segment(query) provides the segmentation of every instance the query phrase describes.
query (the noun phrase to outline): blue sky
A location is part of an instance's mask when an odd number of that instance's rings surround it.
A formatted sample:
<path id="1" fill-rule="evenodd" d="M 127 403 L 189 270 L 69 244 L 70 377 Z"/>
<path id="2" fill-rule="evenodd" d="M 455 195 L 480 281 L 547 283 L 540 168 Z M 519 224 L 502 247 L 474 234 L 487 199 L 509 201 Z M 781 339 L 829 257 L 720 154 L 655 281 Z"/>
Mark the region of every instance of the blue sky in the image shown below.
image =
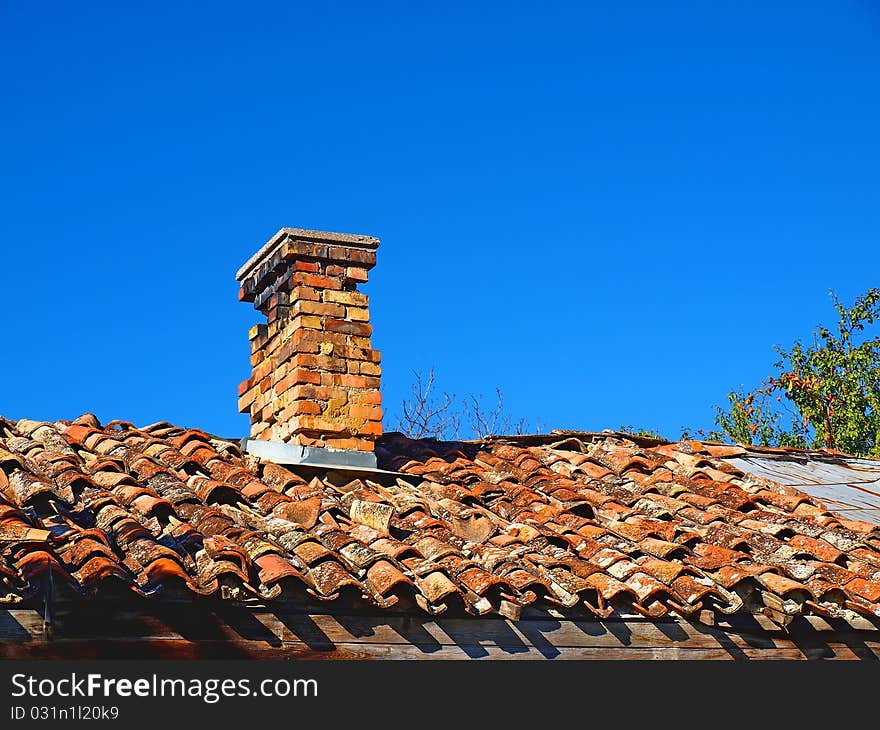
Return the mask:
<path id="1" fill-rule="evenodd" d="M 249 374 L 247 329 L 259 315 L 238 300 L 234 272 L 278 227 L 292 226 L 371 234 L 384 240 L 370 282 L 374 343 L 384 354 L 384 400 L 392 417 L 416 370 L 435 366 L 440 384 L 456 394 L 503 391 L 509 411 L 543 427 L 598 429 L 633 424 L 676 436 L 681 426 L 710 427 L 713 406 L 733 387 L 756 385 L 774 363 L 773 343 L 788 344 L 834 314 L 826 291 L 834 288 L 846 301 L 880 280 L 880 6 L 870 1 L 797 2 L 573 3 L 152 3 L 139 10 L 106 3 L 0 1 L 2 175 L 0 179 L 0 290 L 4 291 L 0 413 L 10 418 L 71 419 L 85 411 L 142 424 L 164 419 L 234 437 L 247 435 L 247 417 L 236 412 L 236 385 Z"/>

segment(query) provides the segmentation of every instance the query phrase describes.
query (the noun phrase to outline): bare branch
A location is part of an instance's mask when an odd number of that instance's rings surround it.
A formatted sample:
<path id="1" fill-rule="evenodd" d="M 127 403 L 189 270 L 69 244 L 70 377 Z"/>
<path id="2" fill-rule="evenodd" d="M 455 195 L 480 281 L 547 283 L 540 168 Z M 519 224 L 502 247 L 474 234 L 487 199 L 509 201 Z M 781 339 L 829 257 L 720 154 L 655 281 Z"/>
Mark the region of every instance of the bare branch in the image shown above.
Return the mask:
<path id="1" fill-rule="evenodd" d="M 398 429 L 407 436 L 416 439 L 430 437 L 441 439 L 451 439 L 458 438 L 460 427 L 460 417 L 452 408 L 455 402 L 455 396 L 446 392 L 438 396 L 434 395 L 435 377 L 434 369 L 432 367 L 426 376 L 418 371 L 414 371 L 415 381 L 411 388 L 411 398 L 402 400 L 402 415 L 398 420 Z"/>
<path id="2" fill-rule="evenodd" d="M 472 431 L 477 438 L 486 438 L 487 436 L 513 433 L 522 434 L 526 429 L 526 423 L 523 418 L 515 422 L 504 411 L 503 395 L 501 389 L 496 387 L 496 405 L 490 410 L 485 410 L 483 404 L 481 395 L 470 395 L 467 399 L 468 408 L 467 415 L 468 421 Z"/>
<path id="3" fill-rule="evenodd" d="M 481 439 L 494 435 L 521 435 L 529 432 L 529 423 L 524 419 L 513 420 L 505 411 L 502 390 L 495 388 L 496 401 L 490 409 L 484 403 L 482 395 L 468 395 L 461 401 L 457 401 L 455 395 L 447 392 L 438 393 L 436 389 L 435 372 L 432 367 L 426 375 L 419 371 L 414 371 L 414 382 L 411 387 L 411 396 L 402 401 L 402 414 L 398 419 L 398 429 L 407 436 L 414 439 L 431 437 L 444 440 L 462 438 L 462 423 L 466 424 L 465 430 L 468 436 Z"/>

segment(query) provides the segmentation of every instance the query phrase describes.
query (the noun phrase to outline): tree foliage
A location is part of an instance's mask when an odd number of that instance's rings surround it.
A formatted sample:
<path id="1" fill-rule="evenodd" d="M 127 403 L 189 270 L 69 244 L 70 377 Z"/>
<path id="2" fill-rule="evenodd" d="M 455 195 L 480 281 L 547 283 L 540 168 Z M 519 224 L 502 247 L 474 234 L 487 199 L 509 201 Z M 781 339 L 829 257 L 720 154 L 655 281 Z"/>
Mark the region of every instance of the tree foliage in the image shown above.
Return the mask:
<path id="1" fill-rule="evenodd" d="M 662 439 L 664 438 L 655 430 L 636 426 L 629 424 L 623 424 L 617 430 L 622 433 L 651 438 Z"/>
<path id="2" fill-rule="evenodd" d="M 742 389 L 728 393 L 726 407 L 715 406 L 715 429 L 708 431 L 683 429 L 681 438 L 739 442 L 752 445 L 832 449 L 855 455 L 880 457 L 880 336 L 870 327 L 880 322 L 880 289 L 873 288 L 857 298 L 851 306 L 845 306 L 832 291 L 831 296 L 837 316 L 834 327 L 819 326 L 807 343 L 797 340 L 789 349 L 775 348 L 779 358 L 774 365 L 776 371 L 751 392 Z M 452 439 L 527 432 L 525 420 L 515 420 L 506 412 L 501 391 L 497 389 L 495 401 L 487 406 L 481 396 L 469 395 L 461 399 L 447 392 L 437 392 L 433 368 L 426 376 L 416 371 L 410 397 L 403 401 L 399 427 L 407 436 Z M 657 432 L 631 426 L 621 426 L 620 431 L 641 435 L 658 436 Z"/>
<path id="3" fill-rule="evenodd" d="M 716 424 L 724 437 L 748 444 L 833 449 L 856 455 L 880 456 L 880 337 L 870 337 L 868 328 L 880 318 L 880 289 L 873 288 L 857 298 L 850 308 L 831 293 L 838 320 L 834 327 L 819 326 L 808 345 L 797 340 L 789 350 L 776 346 L 779 359 L 775 366 L 777 373 L 766 379 L 760 387 L 750 392 L 737 391 L 728 394 L 728 407 L 716 409 Z"/>

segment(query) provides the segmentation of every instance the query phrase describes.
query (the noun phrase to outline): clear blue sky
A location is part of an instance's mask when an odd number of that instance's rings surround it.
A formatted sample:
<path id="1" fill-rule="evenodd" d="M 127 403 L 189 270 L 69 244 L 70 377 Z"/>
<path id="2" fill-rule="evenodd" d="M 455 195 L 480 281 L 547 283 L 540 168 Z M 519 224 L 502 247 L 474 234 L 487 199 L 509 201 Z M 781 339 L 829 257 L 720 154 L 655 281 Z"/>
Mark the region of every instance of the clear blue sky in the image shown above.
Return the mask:
<path id="1" fill-rule="evenodd" d="M 436 367 L 441 384 L 456 393 L 504 391 L 509 410 L 544 427 L 599 429 L 633 423 L 676 436 L 681 425 L 711 426 L 712 408 L 732 387 L 756 385 L 774 363 L 773 343 L 787 344 L 832 316 L 829 288 L 848 300 L 880 279 L 880 5 L 865 1 L 798 2 L 572 3 L 152 3 L 120 10 L 114 3 L 0 1 L 2 172 L 0 183 L 2 334 L 0 413 L 10 418 L 70 419 L 85 411 L 144 424 L 163 419 L 236 437 L 247 434 L 247 418 L 236 411 L 236 385 L 249 374 L 247 330 L 259 314 L 238 300 L 234 271 L 279 227 L 292 226 L 371 234 L 383 239 L 370 283 L 375 346 L 383 351 L 385 405 L 393 414 L 416 368 Z"/>

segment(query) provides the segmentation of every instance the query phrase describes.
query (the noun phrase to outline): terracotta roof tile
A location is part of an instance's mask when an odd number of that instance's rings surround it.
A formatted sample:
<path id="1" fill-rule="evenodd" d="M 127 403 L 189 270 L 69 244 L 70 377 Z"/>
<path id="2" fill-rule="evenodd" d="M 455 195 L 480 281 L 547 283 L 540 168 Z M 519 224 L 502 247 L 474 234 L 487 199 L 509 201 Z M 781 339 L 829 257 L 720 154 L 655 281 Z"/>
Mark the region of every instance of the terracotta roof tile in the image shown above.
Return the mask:
<path id="1" fill-rule="evenodd" d="M 643 446 L 618 434 L 589 441 L 572 436 L 520 444 L 515 439 L 449 444 L 388 434 L 377 445 L 381 467 L 405 474 L 391 483 L 313 475 L 243 457 L 236 444 L 197 430 L 160 423 L 139 429 L 122 421 L 103 426 L 88 414 L 72 422 L 0 421 L 0 593 L 10 601 L 33 595 L 47 569 L 76 592 L 99 595 L 111 583 L 148 596 L 176 585 L 199 595 L 299 600 L 306 592 L 330 602 L 347 593 L 382 608 L 414 604 L 431 614 L 452 610 L 482 615 L 533 604 L 575 614 L 637 613 L 653 618 L 708 609 L 762 613 L 782 622 L 796 613 L 880 615 L 880 527 L 842 518 L 808 495 L 748 476 L 723 460 L 744 454 L 742 448 L 692 442 Z"/>

